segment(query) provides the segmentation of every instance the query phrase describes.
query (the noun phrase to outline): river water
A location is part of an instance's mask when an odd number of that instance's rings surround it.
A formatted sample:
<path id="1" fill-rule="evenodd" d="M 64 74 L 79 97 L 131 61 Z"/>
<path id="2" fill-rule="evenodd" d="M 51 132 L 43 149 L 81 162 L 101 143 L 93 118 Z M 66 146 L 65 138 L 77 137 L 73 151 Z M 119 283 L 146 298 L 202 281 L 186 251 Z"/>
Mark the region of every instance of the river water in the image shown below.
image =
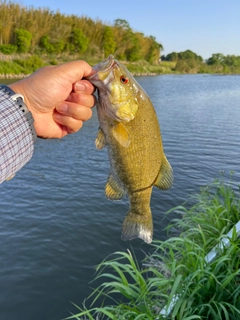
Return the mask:
<path id="1" fill-rule="evenodd" d="M 127 200 L 112 202 L 105 199 L 104 189 L 109 167 L 106 150 L 99 151 L 95 149 L 94 142 L 98 126 L 95 108 L 92 119 L 85 123 L 81 131 L 62 140 L 37 140 L 32 160 L 11 180 L 2 184 L 0 190 L 0 320 L 58 320 L 68 316 L 76 310 L 71 301 L 79 305 L 90 292 L 91 282 L 94 275 L 94 267 L 110 254 L 119 250 L 134 249 L 139 260 L 144 257 L 144 252 L 149 252 L 151 247 L 140 240 L 125 242 L 120 239 L 121 225 L 128 208 Z M 169 191 L 154 189 L 151 204 L 154 222 L 154 238 L 163 240 L 168 236 L 164 230 L 171 219 L 175 217 L 173 213 L 166 216 L 166 212 L 173 207 L 180 205 L 203 186 L 219 177 L 219 172 L 225 171 L 227 178 L 231 170 L 235 171 L 233 179 L 237 184 L 240 180 L 239 162 L 240 158 L 240 76 L 180 75 L 168 75 L 151 77 L 137 77 L 139 82 L 150 96 L 155 107 L 159 118 L 165 152 L 173 168 L 174 174 L 174 185 Z"/>

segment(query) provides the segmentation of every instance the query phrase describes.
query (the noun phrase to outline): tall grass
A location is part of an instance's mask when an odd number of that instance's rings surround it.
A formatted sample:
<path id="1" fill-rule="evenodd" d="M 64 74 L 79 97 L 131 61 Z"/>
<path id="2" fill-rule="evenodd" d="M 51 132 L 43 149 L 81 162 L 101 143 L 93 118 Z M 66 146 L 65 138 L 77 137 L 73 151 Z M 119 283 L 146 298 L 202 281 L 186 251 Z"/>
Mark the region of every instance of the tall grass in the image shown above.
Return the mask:
<path id="1" fill-rule="evenodd" d="M 240 212 L 240 206 L 239 189 L 230 184 L 215 180 L 212 184 L 203 189 L 195 198 L 195 204 L 189 208 L 187 204 L 173 209 L 181 215 L 168 228 L 170 233 L 177 228 L 179 235 L 170 237 L 167 241 L 157 241 L 153 242 L 154 253 L 147 257 L 140 267 L 131 252 L 117 252 L 100 264 L 97 268 L 96 280 L 102 282 L 93 292 L 84 303 L 82 307 L 76 306 L 78 312 L 67 319 L 121 319 L 125 320 L 148 319 L 165 319 L 188 320 L 197 319 L 220 320 L 235 320 L 240 319 L 240 240 L 235 231 L 230 239 L 231 245 L 222 249 L 217 258 L 209 264 L 206 263 L 205 256 L 239 220 Z"/>
<path id="2" fill-rule="evenodd" d="M 35 71 L 39 68 L 45 65 L 47 65 L 48 64 L 41 59 L 41 58 L 36 55 L 29 55 L 31 56 L 27 56 L 25 59 L 17 58 L 11 59 L 8 61 L 0 60 L 0 74 L 2 78 L 6 75 L 18 75 L 22 76 L 30 74 Z"/>

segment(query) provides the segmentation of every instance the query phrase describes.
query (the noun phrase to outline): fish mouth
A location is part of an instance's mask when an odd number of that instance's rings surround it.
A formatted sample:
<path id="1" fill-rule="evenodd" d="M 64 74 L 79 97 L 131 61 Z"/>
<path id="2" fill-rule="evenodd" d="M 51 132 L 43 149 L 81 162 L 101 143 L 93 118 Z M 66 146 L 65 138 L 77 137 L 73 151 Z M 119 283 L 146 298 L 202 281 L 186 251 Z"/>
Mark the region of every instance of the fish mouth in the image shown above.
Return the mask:
<path id="1" fill-rule="evenodd" d="M 93 67 L 93 74 L 86 78 L 91 82 L 92 80 L 94 84 L 95 81 L 101 81 L 105 84 L 112 80 L 111 72 L 110 71 L 117 63 L 113 55 L 108 55 L 110 56 L 98 64 L 94 66 Z"/>
<path id="2" fill-rule="evenodd" d="M 93 65 L 93 70 L 97 70 L 95 71 L 97 72 L 105 70 L 103 71 L 109 71 L 116 62 L 116 60 L 115 60 L 113 55 L 109 55 L 108 58 L 107 58 L 100 63 L 94 66 Z"/>

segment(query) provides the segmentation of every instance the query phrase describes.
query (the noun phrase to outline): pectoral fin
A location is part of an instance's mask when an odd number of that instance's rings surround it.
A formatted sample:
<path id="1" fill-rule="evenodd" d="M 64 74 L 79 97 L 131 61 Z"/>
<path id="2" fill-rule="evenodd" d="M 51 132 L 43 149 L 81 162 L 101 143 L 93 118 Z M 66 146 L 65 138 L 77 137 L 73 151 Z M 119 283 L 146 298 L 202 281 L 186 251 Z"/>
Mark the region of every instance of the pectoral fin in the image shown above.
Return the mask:
<path id="1" fill-rule="evenodd" d="M 112 128 L 112 133 L 114 137 L 123 147 L 127 148 L 129 146 L 130 142 L 130 136 L 128 131 L 126 127 L 121 123 L 116 123 Z"/>
<path id="2" fill-rule="evenodd" d="M 110 172 L 110 174 L 107 181 L 105 189 L 105 193 L 107 198 L 111 200 L 119 200 L 123 198 L 125 194 L 125 191 L 123 187 L 119 181 L 118 181 L 116 177 L 114 177 Z"/>
<path id="3" fill-rule="evenodd" d="M 138 110 L 138 104 L 137 100 L 131 100 L 131 101 L 121 106 L 116 113 L 117 117 L 121 119 L 128 122 L 134 119 Z"/>
<path id="4" fill-rule="evenodd" d="M 100 150 L 106 146 L 106 141 L 105 136 L 101 128 L 99 128 L 96 140 L 95 141 L 95 145 L 98 150 Z"/>
<path id="5" fill-rule="evenodd" d="M 160 171 L 158 176 L 154 184 L 154 186 L 155 186 L 160 189 L 165 190 L 169 189 L 172 186 L 173 182 L 173 173 L 172 168 L 165 155 L 164 154 L 162 161 Z"/>

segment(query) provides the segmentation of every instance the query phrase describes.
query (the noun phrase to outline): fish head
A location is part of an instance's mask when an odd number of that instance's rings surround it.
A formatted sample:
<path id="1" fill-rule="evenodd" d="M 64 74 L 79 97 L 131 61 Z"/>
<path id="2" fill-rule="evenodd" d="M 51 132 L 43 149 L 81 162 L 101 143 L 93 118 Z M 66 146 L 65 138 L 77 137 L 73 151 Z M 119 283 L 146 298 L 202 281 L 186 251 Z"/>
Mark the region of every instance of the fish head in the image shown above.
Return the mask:
<path id="1" fill-rule="evenodd" d="M 132 75 L 123 64 L 114 59 L 113 55 L 110 55 L 109 57 L 100 63 L 93 67 L 94 72 L 88 79 L 93 85 L 97 87 L 98 91 L 99 101 L 100 101 L 99 106 L 108 118 L 110 118 L 119 122 L 128 122 L 134 119 L 138 109 L 138 94 L 140 90 L 140 87 Z"/>

